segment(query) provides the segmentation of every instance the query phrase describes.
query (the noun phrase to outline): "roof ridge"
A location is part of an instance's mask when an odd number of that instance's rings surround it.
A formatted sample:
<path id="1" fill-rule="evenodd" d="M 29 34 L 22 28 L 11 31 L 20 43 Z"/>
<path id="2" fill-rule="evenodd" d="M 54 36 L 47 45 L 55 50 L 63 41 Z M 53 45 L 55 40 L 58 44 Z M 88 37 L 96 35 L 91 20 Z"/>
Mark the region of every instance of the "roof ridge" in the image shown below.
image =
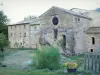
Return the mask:
<path id="1" fill-rule="evenodd" d="M 72 8 L 69 10 L 78 9 L 87 11 L 91 11 L 89 10 L 78 8 Z"/>
<path id="2" fill-rule="evenodd" d="M 69 13 L 73 15 L 78 16 L 89 19 L 92 19 L 87 16 L 80 14 L 77 13 L 73 11 L 65 9 L 65 8 L 58 7 L 56 6 L 51 7 L 53 8 L 57 8 L 66 12 L 67 13 Z"/>

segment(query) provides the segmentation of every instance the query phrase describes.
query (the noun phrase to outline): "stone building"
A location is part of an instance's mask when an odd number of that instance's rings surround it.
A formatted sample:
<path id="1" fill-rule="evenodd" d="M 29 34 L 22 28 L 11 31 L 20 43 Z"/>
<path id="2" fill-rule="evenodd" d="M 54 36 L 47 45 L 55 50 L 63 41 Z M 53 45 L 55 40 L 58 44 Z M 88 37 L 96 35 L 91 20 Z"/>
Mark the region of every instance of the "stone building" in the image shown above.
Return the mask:
<path id="1" fill-rule="evenodd" d="M 68 10 L 61 8 L 53 6 L 52 8 L 51 8 L 40 16 L 39 15 L 40 21 L 40 28 L 42 32 L 41 35 L 42 33 L 42 40 L 46 40 L 47 43 L 48 41 L 50 45 L 54 45 L 59 47 L 61 48 L 63 48 L 57 45 L 61 39 L 62 38 L 64 42 L 63 46 L 66 46 L 64 47 L 65 49 L 66 50 L 71 51 L 76 53 L 80 53 L 87 52 L 86 43 L 86 33 L 84 33 L 84 29 L 85 30 L 89 27 L 91 22 L 91 18 L 88 18 L 87 16 L 80 14 L 78 14 L 70 10 Z"/>
<path id="2" fill-rule="evenodd" d="M 25 19 L 15 24 L 8 25 L 8 36 L 10 43 L 10 47 L 13 48 L 36 48 L 37 44 L 38 44 L 38 40 L 37 36 L 38 36 L 37 32 L 39 31 L 39 26 L 40 24 L 38 18 L 31 18 L 29 19 Z"/>
<path id="3" fill-rule="evenodd" d="M 99 51 L 100 49 L 100 11 L 97 11 L 97 9 L 95 10 L 86 10 L 74 8 L 75 9 L 71 9 L 71 11 L 73 11 L 79 14 L 82 14 L 91 18 L 92 19 L 91 24 L 87 30 L 85 30 L 86 36 L 86 45 L 88 52 L 90 52 Z"/>
<path id="4" fill-rule="evenodd" d="M 92 52 L 96 50 L 100 49 L 99 47 L 100 43 L 100 25 L 100 12 L 97 12 L 93 10 L 86 10 L 74 8 L 70 10 L 68 10 L 61 8 L 53 6 L 48 10 L 37 18 L 33 19 L 27 19 L 22 21 L 15 24 L 9 25 L 8 28 L 8 34 L 10 43 L 10 47 L 13 48 L 36 48 L 40 44 L 55 46 L 59 48 L 60 48 L 61 52 L 66 53 L 70 53 L 68 52 L 75 53 L 82 53 L 90 51 Z"/>
<path id="5" fill-rule="evenodd" d="M 100 49 L 100 12 L 96 12 L 94 11 L 90 13 L 88 13 L 88 16 L 92 18 L 92 22 L 90 27 L 88 28 L 86 32 L 87 36 L 87 41 L 88 51 L 94 52 L 95 51 L 99 51 Z"/>
<path id="6" fill-rule="evenodd" d="M 100 27 L 90 27 L 89 30 L 88 28 L 86 32 L 87 36 L 87 43 L 88 49 L 86 49 L 90 52 L 93 52 L 99 50 L 100 50 Z"/>

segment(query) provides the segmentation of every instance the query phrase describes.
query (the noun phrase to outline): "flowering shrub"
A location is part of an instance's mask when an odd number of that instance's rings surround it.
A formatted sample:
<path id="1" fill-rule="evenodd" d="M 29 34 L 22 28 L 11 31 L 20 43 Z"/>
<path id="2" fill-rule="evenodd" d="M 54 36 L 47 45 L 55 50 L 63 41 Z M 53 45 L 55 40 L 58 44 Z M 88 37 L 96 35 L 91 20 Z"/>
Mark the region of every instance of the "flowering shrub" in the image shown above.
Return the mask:
<path id="1" fill-rule="evenodd" d="M 78 64 L 74 62 L 68 62 L 66 64 L 65 62 L 65 66 L 68 68 L 66 69 L 74 69 L 78 68 Z"/>

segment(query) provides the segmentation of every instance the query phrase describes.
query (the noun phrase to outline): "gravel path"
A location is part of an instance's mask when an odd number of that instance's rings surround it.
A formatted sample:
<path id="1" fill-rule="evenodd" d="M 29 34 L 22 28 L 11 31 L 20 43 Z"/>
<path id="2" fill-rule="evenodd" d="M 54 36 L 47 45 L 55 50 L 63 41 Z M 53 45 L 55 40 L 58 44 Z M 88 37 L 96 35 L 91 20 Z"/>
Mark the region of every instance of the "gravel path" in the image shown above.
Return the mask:
<path id="1" fill-rule="evenodd" d="M 21 50 L 23 51 L 19 51 L 10 55 L 5 57 L 3 63 L 3 64 L 7 65 L 7 67 L 21 69 L 27 69 L 30 63 L 31 65 L 33 57 L 33 52 L 31 52 L 28 50 Z"/>

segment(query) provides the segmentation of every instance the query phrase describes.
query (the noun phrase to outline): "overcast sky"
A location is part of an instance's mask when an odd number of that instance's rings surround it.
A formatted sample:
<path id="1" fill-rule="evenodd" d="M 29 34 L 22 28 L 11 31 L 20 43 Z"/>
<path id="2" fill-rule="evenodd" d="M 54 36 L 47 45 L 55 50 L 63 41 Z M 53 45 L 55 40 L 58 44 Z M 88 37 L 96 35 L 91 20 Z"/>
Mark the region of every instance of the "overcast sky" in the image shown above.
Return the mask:
<path id="1" fill-rule="evenodd" d="M 29 15 L 34 15 L 38 16 L 40 15 L 53 6 L 56 6 L 61 7 L 67 9 L 75 8 L 79 8 L 83 9 L 92 10 L 96 8 L 100 7 L 100 0 L 0 0 L 0 4 L 3 4 L 3 6 L 0 6 L 0 10 L 3 10 L 4 12 L 8 17 L 11 21 L 11 23 L 14 23 L 18 21 L 23 20 L 23 18 Z"/>

